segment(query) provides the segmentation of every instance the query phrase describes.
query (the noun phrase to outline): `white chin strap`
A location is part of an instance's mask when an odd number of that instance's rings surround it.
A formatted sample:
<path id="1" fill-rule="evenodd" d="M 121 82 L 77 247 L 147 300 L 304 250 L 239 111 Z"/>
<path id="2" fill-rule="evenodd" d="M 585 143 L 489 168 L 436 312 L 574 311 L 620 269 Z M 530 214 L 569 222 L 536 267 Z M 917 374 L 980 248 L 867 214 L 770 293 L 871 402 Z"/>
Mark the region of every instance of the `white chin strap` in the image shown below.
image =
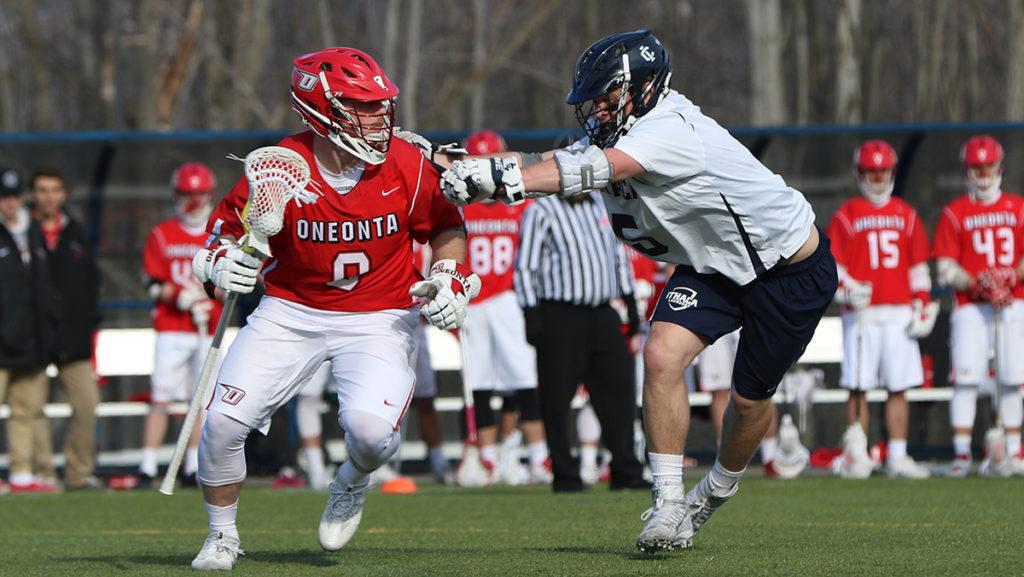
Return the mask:
<path id="1" fill-rule="evenodd" d="M 1001 181 L 1001 173 L 989 178 L 983 179 L 967 178 L 968 192 L 972 199 L 985 204 L 991 203 L 997 199 L 1000 193 Z"/>
<path id="2" fill-rule="evenodd" d="M 874 205 L 879 206 L 885 205 L 890 200 L 894 187 L 894 182 L 890 180 L 884 183 L 872 183 L 861 177 L 858 181 L 859 189 L 862 195 Z"/>
<path id="3" fill-rule="evenodd" d="M 358 158 L 372 165 L 378 165 L 384 162 L 386 158 L 385 154 L 373 148 L 361 140 L 354 138 L 342 131 L 338 131 L 330 130 L 328 137 L 336 146 Z"/>

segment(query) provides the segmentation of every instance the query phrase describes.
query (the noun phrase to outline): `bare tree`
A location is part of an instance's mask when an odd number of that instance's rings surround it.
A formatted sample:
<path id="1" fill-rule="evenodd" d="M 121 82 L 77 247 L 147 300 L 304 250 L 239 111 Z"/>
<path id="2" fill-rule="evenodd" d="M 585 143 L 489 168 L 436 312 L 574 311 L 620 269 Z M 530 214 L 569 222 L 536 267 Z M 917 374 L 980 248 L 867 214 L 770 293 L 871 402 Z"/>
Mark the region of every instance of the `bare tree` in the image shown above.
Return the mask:
<path id="1" fill-rule="evenodd" d="M 836 59 L 836 78 L 835 121 L 841 123 L 856 123 L 862 120 L 862 90 L 859 52 L 857 44 L 861 26 L 861 0 L 843 0 L 841 4 L 837 24 L 838 45 Z"/>
<path id="2" fill-rule="evenodd" d="M 482 66 L 486 57 L 485 33 L 488 28 L 488 0 L 473 0 L 473 40 L 472 63 L 474 69 Z M 483 125 L 484 107 L 486 92 L 486 83 L 480 82 L 475 84 L 472 90 L 470 104 L 470 127 L 477 130 Z"/>
<path id="3" fill-rule="evenodd" d="M 1006 118 L 1016 120 L 1024 120 L 1024 0 L 1007 0 L 1009 7 L 1009 54 L 1007 86 Z"/>
<path id="4" fill-rule="evenodd" d="M 786 118 L 784 103 L 784 77 L 782 65 L 782 51 L 784 43 L 784 37 L 782 29 L 781 0 L 747 0 L 748 28 L 748 48 L 750 55 L 751 90 L 750 97 L 752 123 L 757 124 L 782 124 Z"/>

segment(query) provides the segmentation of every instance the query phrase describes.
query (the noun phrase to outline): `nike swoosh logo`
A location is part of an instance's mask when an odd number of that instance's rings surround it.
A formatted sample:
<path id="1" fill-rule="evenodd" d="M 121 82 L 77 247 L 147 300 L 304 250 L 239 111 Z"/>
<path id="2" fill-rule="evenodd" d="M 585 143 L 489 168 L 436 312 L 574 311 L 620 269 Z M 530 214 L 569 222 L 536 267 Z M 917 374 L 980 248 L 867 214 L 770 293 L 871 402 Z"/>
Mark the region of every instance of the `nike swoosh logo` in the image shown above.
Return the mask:
<path id="1" fill-rule="evenodd" d="M 400 186 L 397 186 L 389 190 L 385 191 L 382 190 L 382 193 L 381 193 L 383 197 L 387 197 L 388 196 L 400 188 Z"/>
<path id="2" fill-rule="evenodd" d="M 390 403 L 386 398 L 384 401 L 385 406 L 393 407 L 397 407 L 397 405 Z"/>

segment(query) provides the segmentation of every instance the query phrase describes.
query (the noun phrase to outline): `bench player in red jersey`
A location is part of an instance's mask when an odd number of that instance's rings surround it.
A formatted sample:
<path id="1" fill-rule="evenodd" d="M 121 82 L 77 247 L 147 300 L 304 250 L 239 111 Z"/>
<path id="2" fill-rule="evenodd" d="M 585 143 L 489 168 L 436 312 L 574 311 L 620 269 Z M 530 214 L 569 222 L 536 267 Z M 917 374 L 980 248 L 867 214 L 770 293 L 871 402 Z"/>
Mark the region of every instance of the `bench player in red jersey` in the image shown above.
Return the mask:
<path id="1" fill-rule="evenodd" d="M 461 214 L 444 200 L 439 188 L 439 173 L 411 143 L 392 138 L 397 88 L 369 55 L 350 48 L 330 48 L 295 58 L 291 81 L 291 102 L 310 130 L 287 137 L 278 144 L 302 154 L 311 169 L 311 185 L 319 194 L 317 202 L 287 205 L 282 231 L 270 239 L 271 258 L 262 265 L 266 294 L 230 348 L 218 376 L 200 446 L 199 473 L 209 517 L 210 534 L 192 566 L 199 570 L 231 569 L 240 551 L 235 520 L 240 490 L 245 477 L 244 440 L 253 428 L 266 433 L 273 413 L 295 395 L 323 362 L 329 360 L 339 399 L 339 423 L 344 430 L 348 459 L 338 470 L 317 532 L 323 549 L 337 551 L 351 539 L 361 518 L 371 472 L 389 460 L 399 447 L 399 428 L 411 401 L 414 385 L 415 334 L 420 312 L 434 325 L 446 329 L 461 326 L 469 300 L 479 292 L 479 279 L 461 264 L 466 252 Z M 238 245 L 243 230 L 238 216 L 248 196 L 248 183 L 242 178 L 215 209 L 209 223 L 212 245 L 192 262 L 197 276 L 223 289 L 247 293 L 255 283 L 260 262 Z M 412 241 L 429 242 L 434 263 L 427 281 L 413 266 Z"/>
<path id="2" fill-rule="evenodd" d="M 951 316 L 951 366 L 955 388 L 950 407 L 955 457 L 948 471 L 950 477 L 965 477 L 972 469 L 971 438 L 979 389 L 991 391 L 992 386 L 1000 387 L 1000 415 L 1005 434 L 1006 458 L 997 463 L 984 463 L 986 472 L 998 475 L 1024 474 L 1024 461 L 1020 457 L 1022 412 L 1020 385 L 1024 380 L 1024 357 L 1019 344 L 1024 342 L 1024 288 L 1020 281 L 1024 265 L 1021 257 L 1024 250 L 1024 198 L 1001 190 L 1004 161 L 1003 147 L 991 136 L 974 136 L 962 146 L 961 158 L 968 191 L 945 206 L 937 226 L 934 250 L 939 282 L 955 290 L 955 306 Z M 990 377 L 990 352 L 994 352 L 995 384 Z M 994 320 L 998 314 L 1000 321 L 998 336 Z"/>
<path id="3" fill-rule="evenodd" d="M 850 391 L 847 406 L 847 430 L 844 436 L 844 456 L 836 472 L 846 478 L 865 478 L 871 474 L 874 465 L 867 453 L 868 414 L 866 391 L 883 385 L 888 391 L 885 415 L 889 435 L 886 471 L 890 477 L 919 479 L 929 477 L 929 471 L 910 457 L 906 452 L 909 411 L 905 391 L 923 384 L 923 374 L 917 338 L 928 336 L 934 324 L 937 307 L 929 304 L 931 284 L 928 266 L 929 246 L 927 237 L 917 212 L 902 199 L 892 196 L 897 158 L 892 146 L 881 140 L 868 140 L 855 151 L 854 164 L 860 194 L 844 202 L 835 213 L 828 230 L 840 280 L 836 301 L 843 305 L 842 317 L 844 342 L 841 385 Z"/>
<path id="4" fill-rule="evenodd" d="M 202 249 L 208 236 L 204 228 L 211 211 L 215 180 L 212 170 L 203 163 L 189 162 L 178 167 L 172 175 L 171 183 L 176 203 L 176 215 L 161 222 L 152 230 L 146 242 L 143 255 L 143 268 L 148 281 L 148 292 L 155 302 L 152 315 L 156 339 L 150 410 L 145 420 L 142 457 L 137 487 L 149 487 L 157 473 L 157 449 L 163 442 L 167 428 L 169 403 L 185 400 L 194 390 L 222 306 L 217 300 L 211 300 L 192 274 L 192 257 Z M 190 440 L 182 471 L 186 479 L 194 479 L 198 464 L 199 422 Z"/>

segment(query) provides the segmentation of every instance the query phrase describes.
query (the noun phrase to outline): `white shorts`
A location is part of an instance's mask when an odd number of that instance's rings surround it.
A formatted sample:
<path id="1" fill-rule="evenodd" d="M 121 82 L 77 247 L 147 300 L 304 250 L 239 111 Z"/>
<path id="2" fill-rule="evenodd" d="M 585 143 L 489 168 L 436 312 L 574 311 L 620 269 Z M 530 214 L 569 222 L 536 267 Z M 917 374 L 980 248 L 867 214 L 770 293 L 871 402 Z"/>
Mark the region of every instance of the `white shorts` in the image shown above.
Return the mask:
<path id="1" fill-rule="evenodd" d="M 436 376 L 433 367 L 428 343 L 427 332 L 429 326 L 425 321 L 421 321 L 416 331 L 417 347 L 415 366 L 415 373 L 416 383 L 413 398 L 434 398 L 437 394 Z"/>
<path id="2" fill-rule="evenodd" d="M 993 308 L 988 304 L 966 304 L 955 307 L 951 315 L 951 375 L 954 383 L 968 385 L 991 385 L 990 359 L 993 352 L 991 348 L 994 338 Z M 999 383 L 1017 385 L 1024 381 L 1024 301 L 1016 300 L 1011 305 L 1000 312 L 1000 334 L 995 353 L 995 376 Z"/>
<path id="3" fill-rule="evenodd" d="M 738 348 L 741 328 L 721 337 L 712 344 L 704 349 L 697 357 L 697 369 L 701 390 L 706 392 L 731 389 L 734 364 Z"/>
<path id="4" fill-rule="evenodd" d="M 212 337 L 201 338 L 197 333 L 181 332 L 157 332 L 156 337 L 153 373 L 151 377 L 152 393 L 152 402 L 189 401 L 196 390 L 200 373 L 212 340 Z M 219 367 L 215 366 L 211 374 L 216 374 Z"/>
<path id="5" fill-rule="evenodd" d="M 513 291 L 507 291 L 478 304 L 470 305 L 465 324 L 465 330 L 469 341 L 463 344 L 468 347 L 470 380 L 473 390 L 493 390 L 499 392 L 535 388 L 537 384 L 536 367 L 536 354 L 534 348 L 526 342 L 524 316 Z"/>
<path id="6" fill-rule="evenodd" d="M 889 391 L 898 392 L 919 386 L 924 382 L 919 346 L 916 340 L 905 332 L 913 314 L 910 305 L 877 305 L 863 310 L 859 313 L 847 311 L 842 314 L 843 338 L 843 355 L 840 384 L 844 388 L 854 390 L 869 390 L 884 386 Z M 862 319 L 858 328 L 858 313 Z"/>
<path id="7" fill-rule="evenodd" d="M 414 373 L 411 365 L 415 348 L 415 332 L 419 316 L 417 309 L 398 309 L 361 313 L 342 313 L 322 311 L 272 297 L 264 297 L 230 347 L 220 372 L 210 410 L 217 411 L 264 433 L 268 431 L 273 413 L 299 392 L 325 361 L 331 361 L 331 378 L 338 392 L 340 411 L 355 409 L 373 414 L 385 420 L 397 429 L 411 401 L 414 383 Z"/>
<path id="8" fill-rule="evenodd" d="M 300 390 L 300 396 L 318 398 L 322 398 L 331 378 L 331 365 L 330 361 L 324 361 L 316 370 L 312 376 Z"/>

